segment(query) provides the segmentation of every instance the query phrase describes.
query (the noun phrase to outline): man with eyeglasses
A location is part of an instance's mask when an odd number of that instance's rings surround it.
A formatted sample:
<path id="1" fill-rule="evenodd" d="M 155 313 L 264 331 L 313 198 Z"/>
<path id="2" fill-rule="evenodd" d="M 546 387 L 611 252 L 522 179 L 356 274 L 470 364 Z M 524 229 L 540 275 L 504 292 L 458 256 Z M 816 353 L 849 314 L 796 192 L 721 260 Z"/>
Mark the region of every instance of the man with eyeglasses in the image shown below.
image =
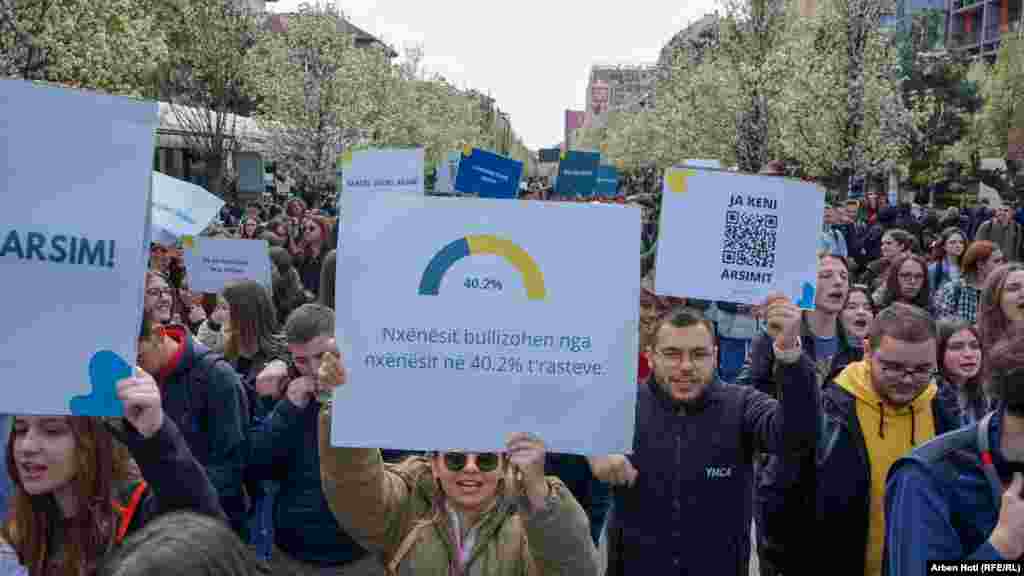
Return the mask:
<path id="1" fill-rule="evenodd" d="M 800 350 L 800 309 L 784 297 L 773 297 L 762 311 L 774 337 L 779 379 L 785 390 L 781 403 L 750 386 L 733 386 L 715 378 L 717 354 L 713 328 L 697 309 L 677 309 L 657 321 L 648 349 L 654 374 L 638 391 L 633 454 L 591 457 L 591 466 L 596 477 L 615 486 L 613 512 L 608 527 L 608 575 L 656 574 L 660 575 L 717 574 L 745 575 L 749 572 L 753 486 L 753 460 L 755 452 L 800 452 L 811 448 L 817 425 L 818 394 L 812 362 Z"/>
<path id="2" fill-rule="evenodd" d="M 830 564 L 842 568 L 842 573 L 875 576 L 882 574 L 882 557 L 885 534 L 884 500 L 886 476 L 892 464 L 915 447 L 957 427 L 956 419 L 946 411 L 938 399 L 935 382 L 937 334 L 935 324 L 925 310 L 898 302 L 880 312 L 872 325 L 863 361 L 851 363 L 827 386 L 823 400 L 824 424 L 819 441 L 816 474 L 816 532 L 828 535 Z"/>

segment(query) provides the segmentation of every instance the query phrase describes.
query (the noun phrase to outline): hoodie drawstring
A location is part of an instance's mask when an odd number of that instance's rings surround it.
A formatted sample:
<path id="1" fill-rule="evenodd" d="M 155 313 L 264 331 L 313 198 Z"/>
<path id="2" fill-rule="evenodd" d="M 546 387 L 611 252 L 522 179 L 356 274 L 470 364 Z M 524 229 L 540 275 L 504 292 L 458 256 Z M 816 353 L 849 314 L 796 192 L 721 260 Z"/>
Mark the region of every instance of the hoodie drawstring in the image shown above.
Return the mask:
<path id="1" fill-rule="evenodd" d="M 916 412 L 914 409 L 913 404 L 911 407 L 911 448 L 915 447 L 915 434 L 916 436 L 915 425 L 916 421 L 915 416 Z"/>
<path id="2" fill-rule="evenodd" d="M 916 412 L 912 406 L 910 411 L 911 419 L 911 428 L 910 447 L 912 448 L 916 446 Z M 885 438 L 884 433 L 884 423 L 885 413 L 884 402 L 880 401 L 878 405 L 880 417 L 879 422 L 879 431 L 878 433 L 880 438 Z"/>

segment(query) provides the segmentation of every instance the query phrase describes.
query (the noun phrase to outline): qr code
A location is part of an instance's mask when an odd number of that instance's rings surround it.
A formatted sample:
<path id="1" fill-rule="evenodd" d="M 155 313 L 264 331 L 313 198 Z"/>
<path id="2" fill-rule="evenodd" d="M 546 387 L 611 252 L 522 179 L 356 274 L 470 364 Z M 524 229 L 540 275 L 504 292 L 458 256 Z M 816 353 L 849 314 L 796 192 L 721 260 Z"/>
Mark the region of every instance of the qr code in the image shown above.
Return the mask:
<path id="1" fill-rule="evenodd" d="M 749 213 L 732 210 L 727 210 L 721 259 L 723 264 L 764 268 L 774 267 L 777 236 L 779 222 L 777 215 Z"/>

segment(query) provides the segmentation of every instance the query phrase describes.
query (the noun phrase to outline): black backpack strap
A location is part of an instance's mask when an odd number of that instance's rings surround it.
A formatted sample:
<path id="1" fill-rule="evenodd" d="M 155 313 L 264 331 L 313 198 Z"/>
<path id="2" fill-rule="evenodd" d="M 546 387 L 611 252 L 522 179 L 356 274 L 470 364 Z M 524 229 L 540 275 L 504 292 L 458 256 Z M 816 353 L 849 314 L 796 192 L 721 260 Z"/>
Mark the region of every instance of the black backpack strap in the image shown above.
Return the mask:
<path id="1" fill-rule="evenodd" d="M 978 423 L 977 430 L 977 441 L 982 463 L 982 468 L 993 495 L 995 502 L 1000 503 L 1004 490 L 993 462 L 989 434 L 989 424 L 994 412 L 990 412 Z"/>

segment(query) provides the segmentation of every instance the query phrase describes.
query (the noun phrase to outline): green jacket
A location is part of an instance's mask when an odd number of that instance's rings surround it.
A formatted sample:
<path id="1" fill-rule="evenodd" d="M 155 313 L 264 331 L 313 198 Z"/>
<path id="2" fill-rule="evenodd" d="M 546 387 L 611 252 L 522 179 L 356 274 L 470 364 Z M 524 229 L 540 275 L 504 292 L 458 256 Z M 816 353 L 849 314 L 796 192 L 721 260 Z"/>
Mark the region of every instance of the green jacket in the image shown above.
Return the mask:
<path id="1" fill-rule="evenodd" d="M 454 548 L 450 538 L 448 514 L 436 514 L 441 497 L 428 460 L 421 457 L 398 465 L 384 464 L 378 449 L 338 448 L 330 446 L 330 410 L 324 409 L 320 416 L 321 477 L 324 496 L 342 527 L 364 547 L 380 556 L 386 566 L 394 561 L 397 575 L 430 574 L 448 574 Z M 525 498 L 499 493 L 497 504 L 481 521 L 476 543 L 463 576 L 596 576 L 598 572 L 597 553 L 591 538 L 586 515 L 564 484 L 554 477 L 548 477 L 551 493 L 547 508 L 531 514 Z"/>

